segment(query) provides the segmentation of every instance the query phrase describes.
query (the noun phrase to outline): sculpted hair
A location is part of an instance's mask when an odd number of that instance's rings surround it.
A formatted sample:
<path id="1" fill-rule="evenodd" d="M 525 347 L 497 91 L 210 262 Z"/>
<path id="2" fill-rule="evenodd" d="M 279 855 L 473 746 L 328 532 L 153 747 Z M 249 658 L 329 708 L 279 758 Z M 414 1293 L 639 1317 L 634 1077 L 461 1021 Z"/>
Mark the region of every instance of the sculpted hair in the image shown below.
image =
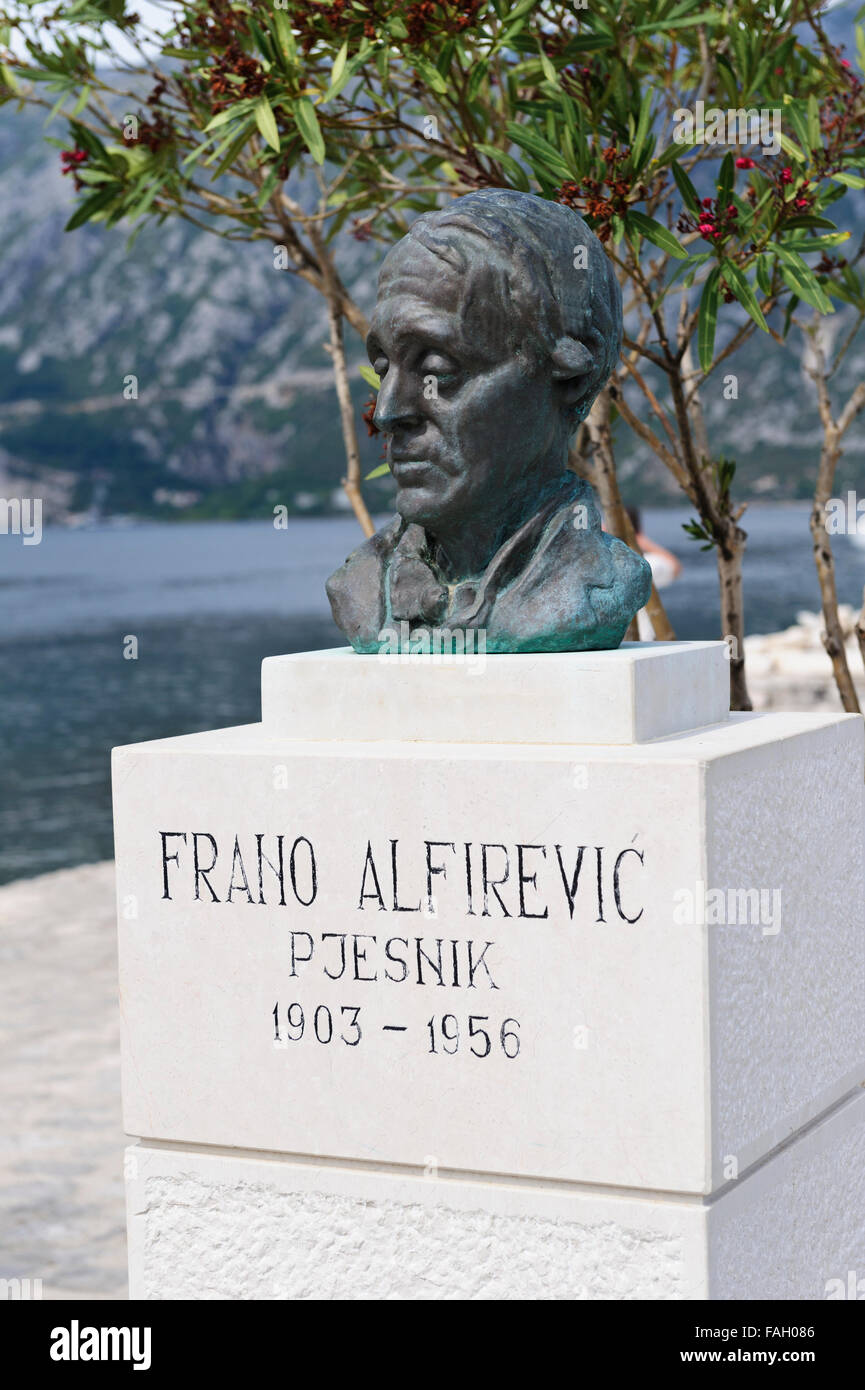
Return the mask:
<path id="1" fill-rule="evenodd" d="M 412 225 L 407 235 L 467 278 L 462 320 L 468 337 L 494 354 L 509 350 L 525 358 L 527 369 L 547 361 L 566 376 L 569 369 L 585 372 L 585 388 L 572 410 L 571 428 L 584 418 L 615 367 L 620 352 L 622 333 L 622 299 L 612 264 L 591 229 L 571 208 L 513 190 L 482 190 L 452 201 L 445 209 L 422 215 Z M 585 268 L 574 264 L 579 250 L 584 249 Z M 386 278 L 387 259 L 382 269 L 382 279 Z"/>

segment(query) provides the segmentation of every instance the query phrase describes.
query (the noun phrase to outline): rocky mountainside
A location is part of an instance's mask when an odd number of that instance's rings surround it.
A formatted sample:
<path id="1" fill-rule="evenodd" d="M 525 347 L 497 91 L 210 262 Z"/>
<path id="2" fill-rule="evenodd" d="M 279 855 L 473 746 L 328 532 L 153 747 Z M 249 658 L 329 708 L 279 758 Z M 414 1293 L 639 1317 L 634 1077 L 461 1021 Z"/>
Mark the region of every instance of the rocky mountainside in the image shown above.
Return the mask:
<path id="1" fill-rule="evenodd" d="M 0 496 L 42 495 L 48 519 L 109 513 L 235 515 L 265 515 L 279 502 L 293 511 L 323 511 L 338 503 L 343 454 L 328 359 L 323 349 L 326 327 L 322 301 L 310 288 L 274 267 L 271 246 L 229 242 L 179 221 L 144 229 L 130 248 L 127 231 L 90 225 L 64 234 L 73 196 L 69 180 L 62 178 L 57 149 L 45 143 L 41 117 L 6 106 L 0 114 Z M 760 333 L 705 388 L 713 452 L 737 459 L 742 493 L 774 499 L 809 496 L 821 440 L 812 385 L 803 370 L 801 341 L 794 332 L 785 350 Z M 619 436 L 620 471 L 628 500 L 659 502 L 677 495 L 669 476 L 648 450 L 623 428 Z M 338 255 L 343 276 L 365 307 L 371 304 L 379 248 L 344 239 Z M 864 421 L 849 434 L 838 486 L 856 487 L 865 432 Z M 865 332 L 849 354 L 835 385 L 840 400 L 865 373 Z M 849 230 L 861 229 L 865 194 L 844 200 Z M 379 462 L 380 445 L 361 428 L 364 472 Z M 850 318 L 845 312 L 826 322 L 836 340 Z M 370 390 L 355 371 L 358 410 Z M 373 486 L 372 505 L 386 501 L 387 482 Z M 738 396 L 731 395 L 723 373 L 736 373 Z M 364 358 L 358 339 L 350 345 L 357 364 Z M 130 377 L 137 378 L 137 398 L 131 398 Z"/>
<path id="2" fill-rule="evenodd" d="M 328 357 L 322 348 L 327 332 L 323 301 L 308 286 L 275 267 L 270 244 L 233 243 L 178 221 L 144 229 L 130 247 L 128 230 L 89 225 L 64 234 L 73 199 L 70 181 L 61 176 L 57 149 L 44 143 L 41 119 L 4 106 L 0 121 L 0 495 L 9 495 L 36 479 L 50 514 L 172 511 L 196 503 L 210 515 L 239 514 L 275 503 L 313 511 L 327 504 L 345 469 Z M 374 257 L 370 249 L 348 239 L 341 262 L 360 302 L 369 303 L 374 293 Z M 379 462 L 380 444 L 362 430 L 365 469 Z M 359 409 L 370 390 L 355 371 Z M 349 347 L 358 362 L 366 359 L 356 337 Z"/>

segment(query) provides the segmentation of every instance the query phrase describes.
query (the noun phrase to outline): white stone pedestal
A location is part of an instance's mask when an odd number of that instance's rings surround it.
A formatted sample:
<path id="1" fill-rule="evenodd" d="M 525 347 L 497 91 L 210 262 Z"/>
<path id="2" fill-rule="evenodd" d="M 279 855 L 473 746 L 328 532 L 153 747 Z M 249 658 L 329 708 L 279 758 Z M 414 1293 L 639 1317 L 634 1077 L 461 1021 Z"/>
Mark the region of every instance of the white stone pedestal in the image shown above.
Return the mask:
<path id="1" fill-rule="evenodd" d="M 865 797 L 862 719 L 848 715 L 726 715 L 727 666 L 722 643 L 626 645 L 617 652 L 526 657 L 374 658 L 341 651 L 271 659 L 263 665 L 263 723 L 117 749 L 114 764 L 126 1130 L 142 1142 L 128 1151 L 131 1296 L 153 1298 L 733 1298 L 819 1298 L 865 1264 Z"/>

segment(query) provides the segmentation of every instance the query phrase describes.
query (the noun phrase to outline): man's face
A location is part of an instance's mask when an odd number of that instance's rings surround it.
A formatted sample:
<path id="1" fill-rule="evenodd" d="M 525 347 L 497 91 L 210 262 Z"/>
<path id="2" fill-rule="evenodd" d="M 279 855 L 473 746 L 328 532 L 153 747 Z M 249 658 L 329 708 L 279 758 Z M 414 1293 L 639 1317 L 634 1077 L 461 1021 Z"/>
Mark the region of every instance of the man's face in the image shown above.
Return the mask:
<path id="1" fill-rule="evenodd" d="M 561 406 L 547 367 L 529 373 L 513 351 L 482 326 L 483 306 L 473 309 L 475 320 L 464 327 L 462 311 L 468 280 L 416 241 L 406 239 L 389 253 L 367 342 L 370 361 L 382 380 L 373 421 L 387 435 L 387 458 L 397 483 L 397 509 L 404 518 L 435 530 L 479 513 L 500 510 L 504 516 L 516 495 L 529 492 L 540 468 L 533 467 L 562 445 Z"/>

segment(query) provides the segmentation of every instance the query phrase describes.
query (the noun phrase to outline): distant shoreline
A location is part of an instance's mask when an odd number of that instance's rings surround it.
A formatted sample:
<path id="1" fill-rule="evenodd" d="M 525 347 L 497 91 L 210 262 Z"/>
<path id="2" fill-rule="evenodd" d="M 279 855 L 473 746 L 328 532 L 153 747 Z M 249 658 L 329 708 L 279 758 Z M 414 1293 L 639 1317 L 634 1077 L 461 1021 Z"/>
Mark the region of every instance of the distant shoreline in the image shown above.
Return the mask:
<path id="1" fill-rule="evenodd" d="M 73 514 L 65 518 L 47 517 L 44 524 L 46 530 L 77 531 L 85 532 L 139 528 L 167 524 L 273 524 L 272 512 L 257 514 L 240 513 L 208 515 L 196 506 L 186 508 L 167 508 L 149 513 L 112 513 L 92 518 L 82 514 Z M 774 498 L 762 494 L 742 499 L 749 512 L 774 508 L 809 511 L 812 503 L 808 498 Z M 351 508 L 346 505 L 324 509 L 312 508 L 288 511 L 287 520 L 294 522 L 352 520 Z M 642 513 L 670 513 L 682 510 L 694 510 L 678 496 L 637 504 Z M 394 514 L 393 508 L 375 511 L 373 519 L 377 527 L 385 524 Z"/>

